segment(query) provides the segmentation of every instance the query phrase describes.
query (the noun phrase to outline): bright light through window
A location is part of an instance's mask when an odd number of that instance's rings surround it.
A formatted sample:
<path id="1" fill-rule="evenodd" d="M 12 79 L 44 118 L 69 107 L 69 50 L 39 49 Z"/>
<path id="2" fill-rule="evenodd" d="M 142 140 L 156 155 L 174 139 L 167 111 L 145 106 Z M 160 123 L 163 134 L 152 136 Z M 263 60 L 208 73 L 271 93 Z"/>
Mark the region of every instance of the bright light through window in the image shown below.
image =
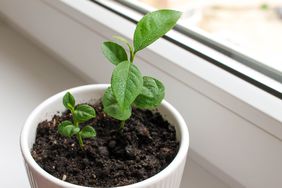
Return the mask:
<path id="1" fill-rule="evenodd" d="M 170 8 L 182 11 L 184 14 L 182 18 L 182 25 L 195 31 L 198 31 L 202 34 L 241 53 L 277 70 L 282 74 L 282 0 L 227 0 L 148 0 L 137 0 L 140 2 L 155 8 Z"/>

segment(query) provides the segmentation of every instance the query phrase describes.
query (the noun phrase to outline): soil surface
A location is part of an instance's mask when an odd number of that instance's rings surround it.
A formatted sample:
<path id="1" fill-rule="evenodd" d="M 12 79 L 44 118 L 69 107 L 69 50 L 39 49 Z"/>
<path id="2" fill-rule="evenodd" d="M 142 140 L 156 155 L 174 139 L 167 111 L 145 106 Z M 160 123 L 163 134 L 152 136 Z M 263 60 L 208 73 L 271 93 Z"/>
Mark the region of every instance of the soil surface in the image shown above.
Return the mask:
<path id="1" fill-rule="evenodd" d="M 154 112 L 147 110 L 133 109 L 132 115 L 130 119 L 126 121 L 125 127 L 121 132 L 119 129 L 119 121 L 112 119 L 102 112 L 101 102 L 92 106 L 95 108 L 97 117 L 81 125 L 81 127 L 91 124 L 96 130 L 97 136 L 93 139 L 84 139 L 84 150 L 81 149 L 75 136 L 69 139 L 60 135 L 57 130 L 58 124 L 64 120 L 71 120 L 72 118 L 69 111 L 54 116 L 51 121 L 44 121 L 38 124 L 36 139 L 31 152 L 34 159 L 44 170 L 56 177 L 65 181 L 80 185 L 94 187 L 106 187 L 121 186 L 135 183 L 148 178 L 156 174 L 167 166 L 174 158 L 179 148 L 179 144 L 176 140 L 176 135 L 174 127 L 169 124 L 158 112 Z"/>

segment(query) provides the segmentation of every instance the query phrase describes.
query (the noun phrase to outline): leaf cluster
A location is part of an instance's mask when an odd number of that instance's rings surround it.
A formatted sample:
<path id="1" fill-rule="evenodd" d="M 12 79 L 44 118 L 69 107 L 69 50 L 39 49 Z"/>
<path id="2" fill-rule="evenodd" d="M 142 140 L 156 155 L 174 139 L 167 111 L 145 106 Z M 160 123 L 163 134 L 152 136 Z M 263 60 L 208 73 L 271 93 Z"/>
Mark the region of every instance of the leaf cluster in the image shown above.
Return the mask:
<path id="1" fill-rule="evenodd" d="M 174 27 L 181 14 L 180 12 L 172 10 L 161 10 L 149 13 L 142 18 L 138 23 L 135 30 L 133 40 L 133 46 L 124 38 L 116 36 L 114 38 L 126 45 L 130 54 L 128 56 L 124 47 L 114 42 L 110 41 L 104 42 L 102 46 L 102 51 L 105 56 L 111 63 L 115 65 L 111 78 L 111 85 L 104 94 L 103 99 L 103 103 L 104 111 L 113 118 L 123 121 L 127 120 L 131 115 L 132 106 L 134 106 L 143 109 L 152 109 L 158 107 L 165 96 L 165 88 L 161 81 L 149 76 L 143 76 L 137 66 L 133 64 L 136 53 L 153 43 Z"/>
<path id="2" fill-rule="evenodd" d="M 86 125 L 81 129 L 79 125 L 81 123 L 83 123 L 91 119 L 96 117 L 96 113 L 93 107 L 90 106 L 86 104 L 83 104 L 75 105 L 75 99 L 71 93 L 67 92 L 64 96 L 63 99 L 63 103 L 66 108 L 71 111 L 73 121 L 72 122 L 67 120 L 60 123 L 58 127 L 58 131 L 60 134 L 69 138 L 75 135 L 76 135 L 77 138 L 81 147 L 83 147 L 83 139 L 88 138 L 93 138 L 96 136 L 96 132 L 94 128 L 90 125 Z"/>

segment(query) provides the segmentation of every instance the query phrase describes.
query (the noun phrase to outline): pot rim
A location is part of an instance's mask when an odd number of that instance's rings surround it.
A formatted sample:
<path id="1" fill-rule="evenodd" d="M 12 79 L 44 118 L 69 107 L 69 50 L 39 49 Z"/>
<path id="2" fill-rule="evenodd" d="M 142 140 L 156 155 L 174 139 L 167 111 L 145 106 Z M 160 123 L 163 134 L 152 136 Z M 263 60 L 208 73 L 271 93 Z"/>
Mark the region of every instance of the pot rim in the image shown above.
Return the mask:
<path id="1" fill-rule="evenodd" d="M 63 181 L 55 177 L 48 173 L 44 170 L 36 163 L 31 154 L 30 150 L 28 146 L 28 137 L 31 127 L 33 120 L 44 107 L 53 102 L 58 98 L 62 98 L 67 91 L 71 91 L 73 93 L 79 93 L 80 91 L 91 90 L 95 91 L 96 90 L 106 89 L 110 84 L 92 84 L 88 85 L 80 86 L 65 90 L 58 93 L 45 100 L 34 109 L 28 117 L 23 126 L 20 137 L 20 143 L 21 151 L 26 163 L 35 171 L 50 181 L 60 186 L 72 188 L 87 188 L 84 186 L 77 185 L 67 182 Z M 156 183 L 160 179 L 166 178 L 172 171 L 177 171 L 177 169 L 181 163 L 181 161 L 186 160 L 186 156 L 188 151 L 189 143 L 189 134 L 188 129 L 185 122 L 183 118 L 177 110 L 170 104 L 167 101 L 163 100 L 160 106 L 164 106 L 167 109 L 174 115 L 177 122 L 175 126 L 179 126 L 180 136 L 180 146 L 177 154 L 171 163 L 164 169 L 155 175 L 149 178 L 137 183 L 124 186 L 116 187 L 114 188 L 136 188 L 150 185 Z"/>

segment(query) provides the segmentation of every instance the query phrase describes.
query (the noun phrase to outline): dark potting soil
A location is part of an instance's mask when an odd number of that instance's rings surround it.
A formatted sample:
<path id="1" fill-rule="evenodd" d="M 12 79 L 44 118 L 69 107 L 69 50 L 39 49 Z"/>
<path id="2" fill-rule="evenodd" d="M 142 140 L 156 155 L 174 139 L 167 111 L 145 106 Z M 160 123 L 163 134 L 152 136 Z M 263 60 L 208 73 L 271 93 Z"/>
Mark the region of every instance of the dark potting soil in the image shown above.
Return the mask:
<path id="1" fill-rule="evenodd" d="M 33 146 L 31 153 L 36 162 L 47 172 L 58 178 L 71 183 L 85 186 L 96 187 L 106 187 L 121 186 L 135 183 L 148 178 L 156 174 L 166 167 L 174 158 L 179 148 L 179 144 L 176 140 L 176 133 L 174 127 L 167 122 L 158 112 L 154 112 L 147 110 L 133 109 L 132 115 L 130 119 L 126 121 L 124 129 L 119 132 L 119 126 L 120 122 L 109 117 L 102 112 L 101 102 L 92 106 L 95 108 L 97 117 L 85 123 L 82 127 L 90 124 L 96 129 L 97 135 L 95 139 L 84 139 L 84 150 L 81 149 L 75 136 L 69 139 L 60 135 L 57 130 L 58 124 L 64 120 L 72 120 L 71 115 L 68 110 L 62 114 L 54 115 L 51 121 L 44 121 L 38 124 L 36 140 Z"/>

